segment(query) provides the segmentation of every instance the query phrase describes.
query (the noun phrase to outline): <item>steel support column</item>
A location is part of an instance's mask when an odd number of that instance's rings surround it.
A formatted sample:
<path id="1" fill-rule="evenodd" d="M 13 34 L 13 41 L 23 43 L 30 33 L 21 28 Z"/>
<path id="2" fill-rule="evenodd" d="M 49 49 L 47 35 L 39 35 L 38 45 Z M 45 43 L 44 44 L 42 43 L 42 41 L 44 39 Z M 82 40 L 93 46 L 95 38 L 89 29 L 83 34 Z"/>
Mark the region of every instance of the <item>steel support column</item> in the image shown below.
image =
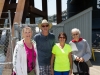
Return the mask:
<path id="1" fill-rule="evenodd" d="M 35 17 L 30 17 L 30 24 L 35 24 Z"/>
<path id="2" fill-rule="evenodd" d="M 11 3 L 16 3 L 16 0 L 11 0 Z"/>
<path id="3" fill-rule="evenodd" d="M 15 7 L 15 8 L 10 10 L 10 11 L 11 11 L 11 24 L 13 24 L 15 13 L 14 14 L 15 10 L 14 10 L 16 7 L 17 6 L 16 1 L 17 0 L 11 0 L 9 7 L 9 10 L 10 8 L 11 7 L 13 7 L 11 6 Z"/>
<path id="4" fill-rule="evenodd" d="M 29 0 L 26 0 L 25 3 L 23 12 L 22 19 L 22 23 L 25 23 L 27 16 L 29 12 L 28 13 L 29 5 Z"/>
<path id="5" fill-rule="evenodd" d="M 42 10 L 46 13 L 44 17 L 43 18 L 48 20 L 48 13 L 47 8 L 48 10 L 47 4 L 47 0 L 42 0 Z"/>
<path id="6" fill-rule="evenodd" d="M 62 20 L 62 13 L 61 4 L 61 0 L 56 0 L 56 6 L 57 18 L 57 24 L 61 22 Z"/>

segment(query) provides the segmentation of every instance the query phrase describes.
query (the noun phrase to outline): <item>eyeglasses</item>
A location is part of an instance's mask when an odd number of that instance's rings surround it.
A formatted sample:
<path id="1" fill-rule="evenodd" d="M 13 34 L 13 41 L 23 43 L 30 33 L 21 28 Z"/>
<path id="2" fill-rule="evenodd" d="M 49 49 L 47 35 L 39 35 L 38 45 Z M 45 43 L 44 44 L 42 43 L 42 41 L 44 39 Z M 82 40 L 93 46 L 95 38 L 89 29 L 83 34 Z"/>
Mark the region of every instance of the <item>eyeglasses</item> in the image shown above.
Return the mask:
<path id="1" fill-rule="evenodd" d="M 50 25 L 43 25 L 40 27 L 48 27 Z"/>
<path id="2" fill-rule="evenodd" d="M 79 35 L 78 33 L 76 34 L 72 34 L 72 36 L 76 36 Z"/>
<path id="3" fill-rule="evenodd" d="M 64 37 L 58 37 L 64 39 L 66 38 Z"/>

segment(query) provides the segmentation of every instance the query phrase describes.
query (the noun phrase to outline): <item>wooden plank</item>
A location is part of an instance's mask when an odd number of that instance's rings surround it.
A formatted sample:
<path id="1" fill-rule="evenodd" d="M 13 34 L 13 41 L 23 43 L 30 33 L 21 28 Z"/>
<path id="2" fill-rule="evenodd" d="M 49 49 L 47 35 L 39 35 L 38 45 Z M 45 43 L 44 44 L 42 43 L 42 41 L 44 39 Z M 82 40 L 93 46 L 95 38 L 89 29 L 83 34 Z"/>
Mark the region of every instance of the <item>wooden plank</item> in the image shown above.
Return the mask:
<path id="1" fill-rule="evenodd" d="M 17 22 L 19 25 L 21 23 L 23 14 L 25 3 L 26 0 L 18 0 L 17 8 L 16 9 L 16 13 L 14 18 L 14 22 L 13 23 Z"/>
<path id="2" fill-rule="evenodd" d="M 25 5 L 25 1 L 27 0 L 18 0 L 16 11 L 14 18 L 13 24 L 12 27 L 12 37 L 14 37 L 14 23 L 18 23 L 18 25 L 21 23 L 24 10 Z"/>
<path id="3" fill-rule="evenodd" d="M 6 0 L 0 0 L 0 18 L 3 10 L 3 9 L 5 1 Z"/>

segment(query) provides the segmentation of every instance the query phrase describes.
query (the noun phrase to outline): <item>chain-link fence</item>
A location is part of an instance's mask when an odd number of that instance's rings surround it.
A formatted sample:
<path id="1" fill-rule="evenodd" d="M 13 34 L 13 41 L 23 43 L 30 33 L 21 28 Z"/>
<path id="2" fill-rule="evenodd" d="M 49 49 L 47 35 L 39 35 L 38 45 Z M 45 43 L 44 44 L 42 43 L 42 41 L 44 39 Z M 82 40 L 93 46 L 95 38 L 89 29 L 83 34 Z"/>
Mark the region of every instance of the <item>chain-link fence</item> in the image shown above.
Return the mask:
<path id="1" fill-rule="evenodd" d="M 15 24 L 14 26 L 14 30 L 15 34 L 14 32 L 15 36 L 14 38 L 16 39 L 16 42 L 20 40 L 21 40 L 22 36 L 21 37 L 21 32 L 23 27 L 28 26 L 32 28 L 33 32 L 33 37 L 32 37 L 33 39 L 34 35 L 41 32 L 41 28 L 40 30 L 37 24 L 20 24 L 22 25 Z M 54 34 L 55 35 L 55 39 L 57 43 L 58 41 L 58 36 L 60 32 L 63 32 L 63 27 L 65 26 L 61 26 L 53 25 L 51 29 L 50 28 L 50 32 Z"/>
<path id="2" fill-rule="evenodd" d="M 1 70 L 0 75 L 1 75 L 1 73 L 4 75 L 3 73 L 4 73 L 6 69 L 12 69 L 11 63 L 12 61 L 12 51 L 11 46 L 12 48 L 11 44 L 10 40 L 11 42 L 11 37 L 9 36 L 10 34 L 10 30 L 0 30 L 0 33 L 2 33 L 0 37 L 1 37 L 0 42 L 0 72 Z M 6 72 L 7 72 L 7 71 L 6 70 Z"/>
<path id="3" fill-rule="evenodd" d="M 4 15 L 4 14 L 8 17 L 4 18 L 0 18 L 0 20 L 4 21 L 4 24 L 0 24 L 0 75 L 11 75 L 12 69 L 12 57 L 13 53 L 12 44 L 12 38 L 11 34 L 12 36 L 11 29 L 11 22 L 10 15 L 10 11 L 8 12 L 1 13 Z"/>
<path id="4" fill-rule="evenodd" d="M 14 38 L 16 42 L 22 39 L 22 28 L 25 28 L 23 27 L 28 26 L 32 28 L 33 32 L 33 36 L 37 33 L 39 33 L 41 31 L 37 26 L 37 24 L 25 24 L 17 25 L 19 24 L 14 24 L 14 31 L 15 37 Z M 33 38 L 34 37 L 32 37 L 32 38 Z"/>

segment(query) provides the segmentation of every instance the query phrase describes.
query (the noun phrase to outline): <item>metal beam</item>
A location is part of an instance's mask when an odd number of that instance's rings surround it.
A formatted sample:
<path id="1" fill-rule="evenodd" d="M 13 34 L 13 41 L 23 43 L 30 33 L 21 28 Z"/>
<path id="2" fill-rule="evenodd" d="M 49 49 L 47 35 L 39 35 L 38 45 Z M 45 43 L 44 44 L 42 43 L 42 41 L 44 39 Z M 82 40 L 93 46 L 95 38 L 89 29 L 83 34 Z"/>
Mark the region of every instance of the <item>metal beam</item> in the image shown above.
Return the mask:
<path id="1" fill-rule="evenodd" d="M 6 3 L 9 3 L 11 1 L 9 0 L 5 0 Z"/>
<path id="2" fill-rule="evenodd" d="M 34 7 L 34 0 L 29 0 L 29 5 Z"/>
<path id="3" fill-rule="evenodd" d="M 56 0 L 56 5 L 57 9 L 56 7 L 57 17 L 57 24 L 61 22 L 62 22 L 62 13 L 61 4 L 61 0 Z"/>
<path id="4" fill-rule="evenodd" d="M 16 0 L 11 0 L 11 3 L 16 3 Z"/>
<path id="5" fill-rule="evenodd" d="M 30 24 L 35 24 L 35 18 L 34 17 L 30 17 Z"/>
<path id="6" fill-rule="evenodd" d="M 29 5 L 29 0 L 26 0 L 25 3 L 23 14 L 22 19 L 22 23 L 25 23 L 28 13 Z"/>
<path id="7" fill-rule="evenodd" d="M 8 5 L 7 3 L 6 7 L 7 5 L 9 10 L 16 9 L 17 5 L 17 3 L 12 3 L 10 4 Z"/>
<path id="8" fill-rule="evenodd" d="M 11 10 L 10 9 L 11 19 L 11 24 L 13 25 L 14 18 L 15 14 L 15 11 Z"/>
<path id="9" fill-rule="evenodd" d="M 27 17 L 29 18 L 30 17 L 42 17 L 40 15 L 31 13 L 28 13 Z"/>
<path id="10" fill-rule="evenodd" d="M 42 0 L 42 8 L 43 12 L 45 12 L 46 13 L 44 17 L 43 18 L 48 20 L 48 16 L 47 5 L 47 0 Z"/>
<path id="11" fill-rule="evenodd" d="M 31 6 L 30 8 L 30 12 L 37 15 L 44 17 L 46 16 L 46 12 L 40 10 Z"/>
<path id="12" fill-rule="evenodd" d="M 35 17 L 31 16 L 34 14 L 30 13 L 31 14 L 28 13 L 29 16 L 30 14 L 30 21 L 31 25 L 33 23 L 35 23 Z M 30 0 L 29 5 L 33 7 L 34 7 L 34 0 Z"/>
<path id="13" fill-rule="evenodd" d="M 16 0 L 11 0 L 11 1 L 8 7 L 10 8 L 8 8 L 11 12 L 11 24 L 13 24 L 15 13 L 17 5 Z"/>

